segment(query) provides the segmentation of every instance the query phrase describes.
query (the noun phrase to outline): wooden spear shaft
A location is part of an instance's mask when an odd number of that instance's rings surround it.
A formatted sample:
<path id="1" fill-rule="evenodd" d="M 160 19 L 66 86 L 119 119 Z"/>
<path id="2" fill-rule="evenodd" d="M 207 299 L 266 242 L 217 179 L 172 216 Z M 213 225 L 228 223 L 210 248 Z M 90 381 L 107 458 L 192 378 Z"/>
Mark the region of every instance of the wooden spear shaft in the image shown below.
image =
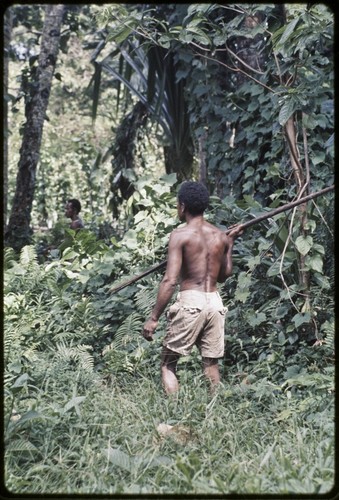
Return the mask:
<path id="1" fill-rule="evenodd" d="M 307 202 L 317 197 L 325 194 L 329 192 L 334 190 L 335 186 L 333 185 L 299 199 L 293 202 L 291 202 L 280 207 L 265 213 L 249 221 L 245 222 L 241 225 L 242 229 L 246 229 L 251 226 L 276 215 L 282 212 L 292 209 L 297 206 Z M 152 273 L 161 269 L 165 267 L 167 263 L 167 260 L 165 260 L 151 267 L 145 271 L 118 285 L 109 289 L 110 293 L 115 293 L 119 291 L 141 279 Z M 225 231 L 227 235 L 230 231 L 230 229 Z"/>

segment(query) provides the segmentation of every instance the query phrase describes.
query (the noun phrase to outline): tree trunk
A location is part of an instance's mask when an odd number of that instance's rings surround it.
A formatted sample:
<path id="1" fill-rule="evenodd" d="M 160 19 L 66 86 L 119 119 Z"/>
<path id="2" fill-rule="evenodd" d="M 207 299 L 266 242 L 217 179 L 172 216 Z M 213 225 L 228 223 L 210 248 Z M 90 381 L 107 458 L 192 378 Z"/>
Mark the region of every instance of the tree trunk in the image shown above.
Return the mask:
<path id="1" fill-rule="evenodd" d="M 116 137 L 115 142 L 112 147 L 112 174 L 110 179 L 111 191 L 114 194 L 110 201 L 110 205 L 114 218 L 118 218 L 120 206 L 123 200 L 126 200 L 133 195 L 135 188 L 132 181 L 128 178 L 127 174 L 128 170 L 135 172 L 135 151 L 137 142 L 139 138 L 138 135 L 145 125 L 148 116 L 148 112 L 146 107 L 143 103 L 139 101 L 134 106 L 131 112 L 126 115 L 120 124 L 116 132 Z"/>
<path id="2" fill-rule="evenodd" d="M 297 188 L 297 199 L 308 193 L 309 183 L 307 172 L 305 172 L 301 163 L 297 143 L 297 134 L 295 124 L 296 117 L 294 113 L 287 121 L 284 127 L 286 140 L 288 145 L 290 158 L 291 163 Z M 306 270 L 305 261 L 307 257 L 298 253 L 299 280 L 301 287 L 302 285 L 305 300 L 303 308 L 303 312 L 309 311 L 311 307 L 310 304 L 310 272 Z M 299 218 L 301 234 L 306 237 L 307 235 L 307 204 L 305 203 L 300 205 L 299 210 Z M 307 151 L 305 151 L 305 158 L 307 158 Z"/>
<path id="3" fill-rule="evenodd" d="M 164 150 L 165 168 L 167 174 L 176 173 L 178 181 L 190 180 L 193 173 L 193 160 L 194 158 L 189 147 L 184 147 L 179 150 L 174 143 L 168 146 L 164 146 Z"/>
<path id="4" fill-rule="evenodd" d="M 8 103 L 7 99 L 8 89 L 8 73 L 9 55 L 9 51 L 12 27 L 12 11 L 9 7 L 5 12 L 4 19 L 4 55 L 3 53 L 4 61 L 4 78 L 3 87 L 4 91 L 3 110 L 3 125 L 4 129 L 3 150 L 3 235 L 5 232 L 7 221 L 7 204 L 8 182 Z"/>
<path id="5" fill-rule="evenodd" d="M 33 85 L 33 91 L 26 109 L 26 120 L 20 154 L 16 184 L 16 189 L 9 221 L 5 237 L 5 244 L 19 250 L 25 245 L 30 243 L 30 237 L 32 233 L 30 227 L 32 203 L 34 198 L 36 171 L 39 159 L 43 128 L 57 57 L 59 47 L 60 31 L 65 6 L 60 4 L 46 6 L 44 26 L 41 42 L 41 47 L 36 75 Z"/>

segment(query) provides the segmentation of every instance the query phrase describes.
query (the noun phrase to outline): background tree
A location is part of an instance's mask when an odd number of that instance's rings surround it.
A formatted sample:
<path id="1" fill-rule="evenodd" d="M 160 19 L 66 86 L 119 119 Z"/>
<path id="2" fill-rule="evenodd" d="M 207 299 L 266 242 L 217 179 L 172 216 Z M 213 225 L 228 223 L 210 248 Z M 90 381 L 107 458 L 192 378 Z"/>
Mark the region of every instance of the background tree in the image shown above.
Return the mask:
<path id="1" fill-rule="evenodd" d="M 9 54 L 11 34 L 12 24 L 12 14 L 11 9 L 7 9 L 4 16 L 4 52 L 3 57 L 4 67 L 3 86 L 4 90 L 3 115 L 3 127 L 4 131 L 3 144 L 3 235 L 5 233 L 7 222 L 7 205 L 8 183 L 8 74 Z"/>
<path id="2" fill-rule="evenodd" d="M 6 244 L 18 250 L 30 241 L 31 231 L 30 227 L 31 211 L 34 196 L 36 173 L 39 157 L 44 122 L 49 98 L 53 75 L 55 68 L 59 46 L 60 32 L 64 10 L 64 5 L 46 5 L 46 12 L 41 42 L 41 48 L 37 66 L 33 80 L 30 84 L 30 94 L 27 98 L 25 110 L 26 121 L 20 153 L 20 159 L 18 170 L 16 190 L 6 233 Z"/>

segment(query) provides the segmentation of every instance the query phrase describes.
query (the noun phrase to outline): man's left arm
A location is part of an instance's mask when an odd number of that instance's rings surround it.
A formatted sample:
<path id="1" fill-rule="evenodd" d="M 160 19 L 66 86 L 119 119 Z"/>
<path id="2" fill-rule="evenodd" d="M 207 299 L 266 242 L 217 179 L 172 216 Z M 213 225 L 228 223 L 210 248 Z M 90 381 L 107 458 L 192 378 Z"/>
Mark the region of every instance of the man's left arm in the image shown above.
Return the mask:
<path id="1" fill-rule="evenodd" d="M 237 224 L 230 227 L 230 231 L 227 237 L 227 243 L 225 249 L 225 253 L 224 257 L 219 273 L 218 278 L 218 282 L 224 282 L 228 277 L 232 275 L 233 271 L 233 261 L 232 257 L 234 241 L 237 237 L 243 233 L 243 227 L 241 224 Z"/>
<path id="2" fill-rule="evenodd" d="M 167 265 L 165 274 L 160 284 L 157 297 L 156 303 L 153 309 L 150 317 L 146 322 L 143 329 L 143 336 L 148 340 L 153 340 L 152 336 L 158 324 L 158 321 L 171 299 L 176 287 L 178 278 L 180 274 L 182 263 L 182 245 L 180 237 L 176 232 L 171 234 L 169 242 Z"/>

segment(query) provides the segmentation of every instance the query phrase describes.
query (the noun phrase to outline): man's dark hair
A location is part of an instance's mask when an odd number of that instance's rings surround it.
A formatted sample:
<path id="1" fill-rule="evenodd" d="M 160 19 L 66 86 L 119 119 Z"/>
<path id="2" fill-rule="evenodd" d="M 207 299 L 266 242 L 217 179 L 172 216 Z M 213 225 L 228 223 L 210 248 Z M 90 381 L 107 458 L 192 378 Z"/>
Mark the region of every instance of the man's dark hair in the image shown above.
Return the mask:
<path id="1" fill-rule="evenodd" d="M 78 214 L 81 210 L 81 204 L 79 200 L 75 199 L 69 199 L 68 202 L 69 203 L 72 205 L 73 209 L 75 209 L 77 212 Z"/>
<path id="2" fill-rule="evenodd" d="M 181 186 L 178 193 L 178 197 L 179 203 L 184 203 L 187 210 L 191 215 L 201 215 L 205 211 L 208 206 L 209 202 L 209 195 L 207 189 L 203 184 L 199 182 L 189 181 L 185 181 Z"/>

